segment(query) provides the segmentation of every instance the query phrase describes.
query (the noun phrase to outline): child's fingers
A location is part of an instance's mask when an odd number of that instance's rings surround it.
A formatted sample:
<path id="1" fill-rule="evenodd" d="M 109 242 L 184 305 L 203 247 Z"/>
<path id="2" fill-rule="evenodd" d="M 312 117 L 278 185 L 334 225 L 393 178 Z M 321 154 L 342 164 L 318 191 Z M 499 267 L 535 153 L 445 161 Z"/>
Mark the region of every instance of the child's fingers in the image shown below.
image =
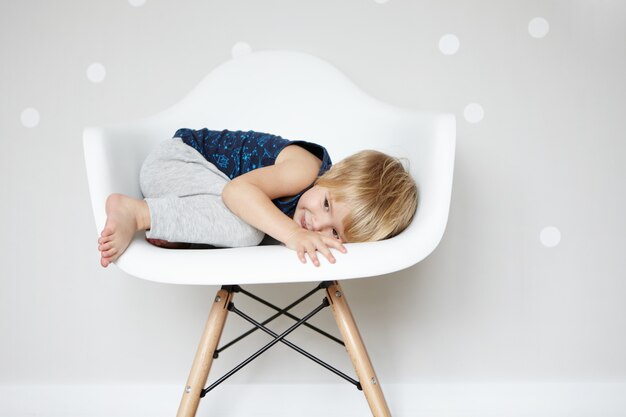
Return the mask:
<path id="1" fill-rule="evenodd" d="M 316 252 L 317 252 L 315 248 L 312 248 L 311 250 L 307 252 L 311 260 L 316 267 L 320 266 L 320 263 Z"/>
<path id="2" fill-rule="evenodd" d="M 332 238 L 328 236 L 324 235 L 321 234 L 319 235 L 323 242 L 327 247 L 331 247 L 338 250 L 343 253 L 347 253 L 347 250 L 341 241 L 335 238 Z"/>
<path id="3" fill-rule="evenodd" d="M 317 257 L 316 250 L 316 245 L 312 242 L 305 242 L 303 245 L 303 249 L 306 254 L 308 254 L 309 257 L 315 266 L 319 266 L 319 261 Z"/>
<path id="4" fill-rule="evenodd" d="M 321 242 L 323 243 L 317 249 L 327 258 L 330 263 L 335 263 L 336 261 L 330 250 L 326 245 L 325 242 Z"/>
<path id="5" fill-rule="evenodd" d="M 297 255 L 301 263 L 305 264 L 306 262 L 305 252 L 304 248 L 301 248 L 297 250 Z"/>
<path id="6" fill-rule="evenodd" d="M 336 259 L 331 250 L 331 248 L 336 249 L 343 253 L 348 252 L 341 242 L 336 239 L 316 234 L 309 234 L 309 238 L 302 241 L 294 248 L 301 263 L 307 263 L 307 255 L 315 266 L 320 266 L 320 262 L 317 251 L 328 260 L 332 264 L 336 263 Z"/>
<path id="7" fill-rule="evenodd" d="M 306 254 L 307 254 L 315 266 L 319 266 L 319 261 L 316 254 L 316 248 L 314 244 L 309 242 L 302 245 L 298 250 L 298 255 L 302 263 L 306 263 Z"/>
<path id="8" fill-rule="evenodd" d="M 309 254 L 312 259 L 314 258 L 314 264 L 318 267 L 320 264 L 316 252 L 318 251 L 331 263 L 335 263 L 335 260 L 326 242 L 325 241 L 324 237 L 318 234 L 312 242 L 313 245 L 312 250 Z"/>
<path id="9" fill-rule="evenodd" d="M 333 247 L 343 253 L 347 253 L 347 250 L 345 246 L 339 241 L 335 239 L 331 239 L 331 241 L 332 247 Z"/>
<path id="10" fill-rule="evenodd" d="M 333 238 L 325 237 L 323 237 L 324 243 L 328 246 L 326 247 L 331 247 L 338 250 L 343 253 L 347 253 L 347 250 L 343 244 L 338 240 Z"/>

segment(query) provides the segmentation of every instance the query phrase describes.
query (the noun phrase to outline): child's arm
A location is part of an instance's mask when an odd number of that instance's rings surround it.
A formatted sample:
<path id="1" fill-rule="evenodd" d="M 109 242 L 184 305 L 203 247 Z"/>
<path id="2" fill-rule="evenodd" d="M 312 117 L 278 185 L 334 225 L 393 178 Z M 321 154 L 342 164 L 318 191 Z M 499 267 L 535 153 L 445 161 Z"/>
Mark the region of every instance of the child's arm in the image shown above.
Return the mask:
<path id="1" fill-rule="evenodd" d="M 300 260 L 306 263 L 305 252 L 315 265 L 320 266 L 316 251 L 320 252 L 333 264 L 335 259 L 329 248 L 334 248 L 343 252 L 347 251 L 339 240 L 304 229 L 283 213 L 273 204 L 272 199 L 296 195 L 313 182 L 317 176 L 321 161 L 303 148 L 293 145 L 285 148 L 279 155 L 274 165 L 257 169 L 249 172 L 236 178 L 227 184 L 222 193 L 223 200 L 230 210 L 245 221 L 265 233 L 282 242 L 288 247 L 297 251 Z"/>

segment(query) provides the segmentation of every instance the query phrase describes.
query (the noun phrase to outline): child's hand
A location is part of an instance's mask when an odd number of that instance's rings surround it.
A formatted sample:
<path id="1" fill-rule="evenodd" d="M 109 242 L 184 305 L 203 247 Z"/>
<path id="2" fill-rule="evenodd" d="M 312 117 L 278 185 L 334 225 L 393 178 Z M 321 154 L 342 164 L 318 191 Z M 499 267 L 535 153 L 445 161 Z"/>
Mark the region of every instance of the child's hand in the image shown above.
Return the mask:
<path id="1" fill-rule="evenodd" d="M 310 231 L 305 229 L 299 229 L 290 236 L 285 243 L 287 247 L 296 251 L 299 258 L 302 263 L 306 263 L 306 259 L 305 254 L 307 254 L 315 266 L 319 266 L 320 262 L 317 256 L 317 251 L 324 255 L 330 263 L 335 263 L 335 259 L 329 248 L 334 248 L 343 253 L 348 252 L 339 240 L 321 234 L 317 232 Z"/>

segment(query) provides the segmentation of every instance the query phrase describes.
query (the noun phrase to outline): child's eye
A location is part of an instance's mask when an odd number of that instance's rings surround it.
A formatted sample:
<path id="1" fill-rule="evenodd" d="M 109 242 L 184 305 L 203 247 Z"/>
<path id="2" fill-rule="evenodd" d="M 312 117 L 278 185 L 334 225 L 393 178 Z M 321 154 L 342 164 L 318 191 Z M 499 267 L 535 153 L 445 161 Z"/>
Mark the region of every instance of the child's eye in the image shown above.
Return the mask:
<path id="1" fill-rule="evenodd" d="M 324 201 L 324 207 L 327 211 L 329 208 L 329 202 L 327 198 L 325 198 Z"/>
<path id="2" fill-rule="evenodd" d="M 334 238 L 338 240 L 340 240 L 340 237 L 337 231 L 335 230 L 337 229 L 332 229 L 332 233 Z"/>

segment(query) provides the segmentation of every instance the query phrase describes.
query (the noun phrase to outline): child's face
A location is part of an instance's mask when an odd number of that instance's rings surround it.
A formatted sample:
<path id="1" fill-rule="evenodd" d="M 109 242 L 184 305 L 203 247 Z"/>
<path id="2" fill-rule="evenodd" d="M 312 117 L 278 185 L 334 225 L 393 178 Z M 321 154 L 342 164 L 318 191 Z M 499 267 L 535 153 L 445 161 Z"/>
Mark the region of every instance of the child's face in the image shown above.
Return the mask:
<path id="1" fill-rule="evenodd" d="M 296 223 L 307 230 L 318 232 L 345 242 L 343 223 L 350 210 L 347 204 L 335 201 L 329 188 L 319 186 L 315 185 L 304 193 L 299 200 L 293 218 Z"/>

